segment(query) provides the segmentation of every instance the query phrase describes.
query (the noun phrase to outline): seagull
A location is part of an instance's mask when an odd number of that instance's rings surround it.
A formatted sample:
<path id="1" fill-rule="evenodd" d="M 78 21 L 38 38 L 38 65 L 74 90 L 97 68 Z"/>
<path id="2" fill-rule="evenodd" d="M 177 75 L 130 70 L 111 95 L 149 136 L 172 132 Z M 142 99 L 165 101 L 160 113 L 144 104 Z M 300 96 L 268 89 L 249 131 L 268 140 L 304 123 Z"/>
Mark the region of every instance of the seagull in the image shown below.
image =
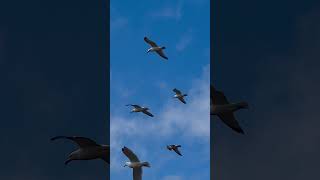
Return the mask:
<path id="1" fill-rule="evenodd" d="M 182 156 L 182 155 L 178 148 L 182 146 L 180 145 L 167 145 L 167 149 L 171 151 L 174 150 L 178 155 Z"/>
<path id="2" fill-rule="evenodd" d="M 69 136 L 57 136 L 50 139 L 53 141 L 57 139 L 68 139 L 74 141 L 79 147 L 80 148 L 76 150 L 71 153 L 70 154 L 68 158 L 65 162 L 66 165 L 70 162 L 74 160 L 88 160 L 97 159 L 99 158 L 110 164 L 110 146 L 108 145 L 100 145 L 98 144 L 94 141 L 90 139 L 85 137 Z"/>
<path id="3" fill-rule="evenodd" d="M 166 59 L 168 59 L 163 52 L 163 51 L 165 48 L 166 47 L 161 47 L 157 45 L 157 44 L 146 37 L 144 37 L 144 41 L 150 45 L 152 47 L 148 49 L 147 52 L 147 53 L 151 52 L 155 52 L 163 58 Z"/>
<path id="4" fill-rule="evenodd" d="M 173 90 L 175 93 L 174 98 L 175 98 L 179 99 L 182 103 L 186 104 L 185 100 L 184 99 L 185 96 L 187 96 L 187 94 L 182 94 L 181 91 L 175 88 Z"/>
<path id="5" fill-rule="evenodd" d="M 124 146 L 122 149 L 122 152 L 127 156 L 130 161 L 131 162 L 125 162 L 124 168 L 126 166 L 133 169 L 133 180 L 142 180 L 142 168 L 143 166 L 147 167 L 151 167 L 150 166 L 149 162 L 140 162 L 140 161 L 136 155 L 128 148 Z"/>
<path id="6" fill-rule="evenodd" d="M 153 114 L 151 114 L 148 110 L 150 109 L 146 107 L 142 107 L 138 105 L 134 104 L 129 104 L 125 106 L 132 106 L 133 108 L 131 111 L 131 113 L 136 112 L 141 112 L 151 117 L 154 117 Z"/>
<path id="7" fill-rule="evenodd" d="M 246 102 L 233 103 L 229 103 L 223 92 L 215 90 L 215 89 L 211 84 L 210 89 L 210 115 L 217 115 L 224 123 L 235 131 L 239 133 L 244 134 L 244 132 L 235 118 L 234 113 L 236 111 L 240 109 L 248 109 L 248 103 Z"/>

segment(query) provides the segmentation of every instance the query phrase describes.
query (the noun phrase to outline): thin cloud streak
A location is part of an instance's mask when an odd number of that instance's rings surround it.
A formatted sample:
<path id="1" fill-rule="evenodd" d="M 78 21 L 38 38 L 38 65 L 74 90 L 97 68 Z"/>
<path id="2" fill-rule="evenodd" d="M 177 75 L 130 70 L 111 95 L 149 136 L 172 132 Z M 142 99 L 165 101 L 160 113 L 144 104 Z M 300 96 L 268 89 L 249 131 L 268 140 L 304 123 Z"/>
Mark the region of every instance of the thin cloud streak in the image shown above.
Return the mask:
<path id="1" fill-rule="evenodd" d="M 161 9 L 151 13 L 149 13 L 152 17 L 161 18 L 172 19 L 176 20 L 180 20 L 182 17 L 182 4 L 183 3 L 179 2 L 174 6 L 168 6 L 164 7 Z"/>

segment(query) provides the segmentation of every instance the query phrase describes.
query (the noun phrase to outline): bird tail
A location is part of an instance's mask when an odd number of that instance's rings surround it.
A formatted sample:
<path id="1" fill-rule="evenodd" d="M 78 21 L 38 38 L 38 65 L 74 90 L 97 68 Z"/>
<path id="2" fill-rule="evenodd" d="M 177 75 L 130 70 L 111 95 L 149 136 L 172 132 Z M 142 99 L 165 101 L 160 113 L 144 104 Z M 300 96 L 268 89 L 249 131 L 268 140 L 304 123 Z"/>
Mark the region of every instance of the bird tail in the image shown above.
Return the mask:
<path id="1" fill-rule="evenodd" d="M 161 49 L 165 49 L 167 48 L 163 46 L 162 48 L 161 46 Z"/>
<path id="2" fill-rule="evenodd" d="M 142 166 L 149 167 L 150 167 L 150 166 L 149 162 L 144 162 L 143 161 Z"/>
<path id="3" fill-rule="evenodd" d="M 240 109 L 248 109 L 249 107 L 248 103 L 246 102 L 238 102 L 240 103 L 236 103 L 236 106 Z"/>

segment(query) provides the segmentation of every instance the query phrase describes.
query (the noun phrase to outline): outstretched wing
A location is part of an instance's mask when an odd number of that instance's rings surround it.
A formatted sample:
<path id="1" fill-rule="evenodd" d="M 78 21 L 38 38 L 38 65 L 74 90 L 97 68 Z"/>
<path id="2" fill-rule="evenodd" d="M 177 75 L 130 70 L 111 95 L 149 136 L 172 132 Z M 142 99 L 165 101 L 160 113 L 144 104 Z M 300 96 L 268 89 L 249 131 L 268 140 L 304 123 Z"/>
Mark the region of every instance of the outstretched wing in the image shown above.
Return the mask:
<path id="1" fill-rule="evenodd" d="M 186 104 L 186 102 L 183 97 L 179 97 L 178 99 L 183 103 Z"/>
<path id="2" fill-rule="evenodd" d="M 136 155 L 128 148 L 127 147 L 123 147 L 122 150 L 123 153 L 129 158 L 130 162 L 140 162 L 140 161 Z"/>
<path id="3" fill-rule="evenodd" d="M 163 52 L 164 51 L 160 50 L 155 52 L 162 57 L 162 58 L 167 59 L 169 58 L 167 57 L 166 56 Z"/>
<path id="4" fill-rule="evenodd" d="M 50 139 L 53 141 L 57 139 L 68 139 L 73 141 L 77 144 L 78 144 L 79 147 L 83 147 L 96 146 L 101 146 L 94 141 L 90 139 L 85 137 L 69 136 L 57 136 Z"/>
<path id="5" fill-rule="evenodd" d="M 148 43 L 150 46 L 154 47 L 158 47 L 157 44 L 146 37 L 144 37 L 144 41 Z"/>
<path id="6" fill-rule="evenodd" d="M 244 134 L 244 132 L 235 118 L 233 113 L 231 112 L 227 112 L 229 113 L 222 113 L 218 114 L 218 117 L 228 126 L 235 131 L 239 133 Z"/>
<path id="7" fill-rule="evenodd" d="M 181 95 L 181 91 L 175 88 L 174 87 L 173 92 L 174 92 L 178 95 Z"/>
<path id="8" fill-rule="evenodd" d="M 153 114 L 152 115 L 149 111 L 145 110 L 141 112 L 143 112 L 143 113 L 151 117 L 154 117 Z"/>
<path id="9" fill-rule="evenodd" d="M 133 180 L 142 180 L 142 168 L 140 167 L 138 168 L 133 168 Z"/>
<path id="10" fill-rule="evenodd" d="M 215 89 L 211 84 L 210 89 L 210 97 L 212 101 L 213 104 L 218 105 L 229 104 L 229 103 L 223 92 L 215 90 Z"/>
<path id="11" fill-rule="evenodd" d="M 179 151 L 178 147 L 177 147 L 173 149 L 178 155 L 182 156 L 181 152 Z"/>
<path id="12" fill-rule="evenodd" d="M 125 106 L 131 106 L 135 108 L 141 108 L 141 106 L 134 104 L 129 104 Z"/>

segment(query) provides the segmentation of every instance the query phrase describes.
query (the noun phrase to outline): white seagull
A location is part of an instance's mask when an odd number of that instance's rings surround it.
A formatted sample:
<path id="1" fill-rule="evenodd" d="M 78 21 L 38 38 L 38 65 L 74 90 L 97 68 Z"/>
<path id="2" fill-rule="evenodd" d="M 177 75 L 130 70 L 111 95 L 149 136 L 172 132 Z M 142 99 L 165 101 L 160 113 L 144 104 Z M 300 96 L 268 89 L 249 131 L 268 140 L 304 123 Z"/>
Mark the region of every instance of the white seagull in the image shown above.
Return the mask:
<path id="1" fill-rule="evenodd" d="M 127 147 L 123 147 L 122 150 L 123 153 L 127 156 L 130 161 L 131 162 L 125 162 L 125 163 L 124 167 L 128 166 L 128 167 L 133 169 L 133 180 L 142 180 L 142 168 L 143 166 L 148 167 L 150 167 L 150 164 L 147 162 L 140 162 L 140 161 L 136 155 L 128 148 Z"/>
<path id="2" fill-rule="evenodd" d="M 211 84 L 210 89 L 210 115 L 217 115 L 224 123 L 235 131 L 239 133 L 244 134 L 244 132 L 235 118 L 234 113 L 236 111 L 240 109 L 248 109 L 248 104 L 245 102 L 233 103 L 229 103 L 227 99 L 224 95 L 223 92 L 215 90 L 215 89 Z"/>
<path id="3" fill-rule="evenodd" d="M 174 98 L 175 98 L 179 99 L 182 103 L 186 104 L 185 100 L 184 99 L 185 96 L 187 96 L 187 94 L 182 94 L 181 91 L 175 88 L 173 90 L 175 93 Z"/>
<path id="4" fill-rule="evenodd" d="M 141 112 L 151 117 L 154 117 L 153 114 L 151 114 L 148 110 L 150 109 L 146 107 L 142 107 L 138 105 L 134 104 L 129 104 L 125 106 L 132 106 L 133 108 L 131 111 L 131 113 L 136 112 Z"/>
<path id="5" fill-rule="evenodd" d="M 68 139 L 74 141 L 79 147 L 80 148 L 76 150 L 71 153 L 70 154 L 68 158 L 65 162 L 66 165 L 70 162 L 74 160 L 84 160 L 101 159 L 110 164 L 110 146 L 108 145 L 102 145 L 98 144 L 94 141 L 88 138 L 82 137 L 72 136 L 57 136 L 50 139 L 53 141 L 57 139 Z"/>
<path id="6" fill-rule="evenodd" d="M 180 145 L 167 145 L 167 149 L 171 151 L 174 150 L 178 155 L 182 156 L 182 155 L 178 148 L 182 146 Z"/>
<path id="7" fill-rule="evenodd" d="M 150 45 L 152 47 L 148 49 L 147 52 L 147 53 L 151 52 L 155 52 L 163 58 L 166 59 L 168 59 L 168 57 L 166 57 L 163 51 L 166 48 L 162 46 L 163 47 L 158 46 L 157 44 L 146 37 L 144 37 L 144 41 Z"/>

